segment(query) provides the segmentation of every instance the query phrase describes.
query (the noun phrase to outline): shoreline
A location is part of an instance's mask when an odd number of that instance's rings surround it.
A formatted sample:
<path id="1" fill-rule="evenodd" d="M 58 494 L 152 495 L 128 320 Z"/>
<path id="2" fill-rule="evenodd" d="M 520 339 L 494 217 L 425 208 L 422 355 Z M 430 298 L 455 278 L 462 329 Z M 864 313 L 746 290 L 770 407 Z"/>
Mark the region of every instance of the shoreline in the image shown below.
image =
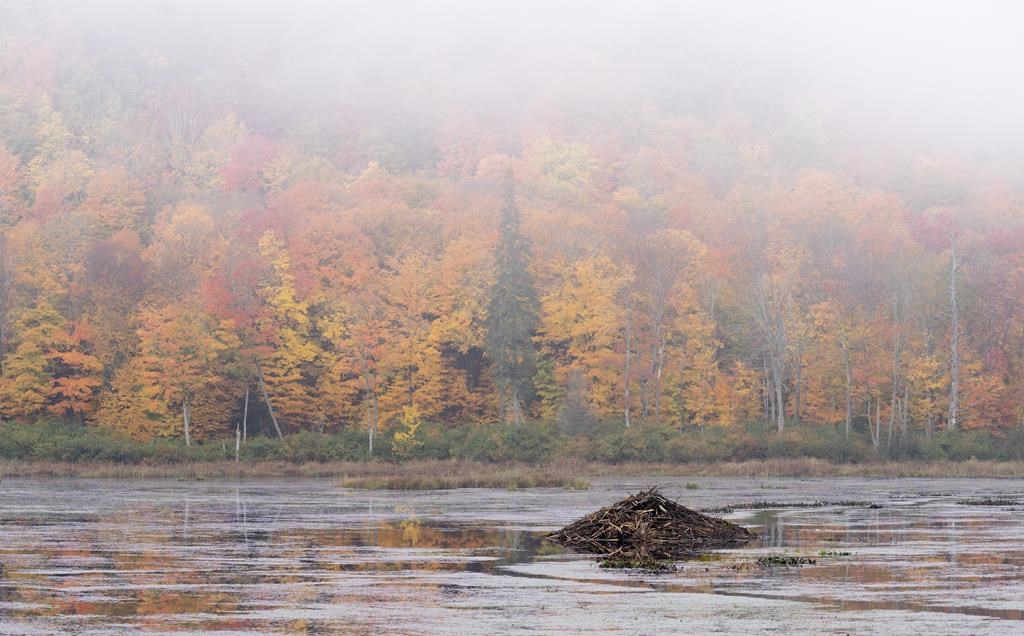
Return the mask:
<path id="1" fill-rule="evenodd" d="M 1024 461 L 965 460 L 961 461 L 914 461 L 839 463 L 809 458 L 793 458 L 707 463 L 628 463 L 614 464 L 569 460 L 544 464 L 498 463 L 446 460 L 413 461 L 404 463 L 370 462 L 291 463 L 279 461 L 245 462 L 221 461 L 159 464 L 127 464 L 96 462 L 77 463 L 24 460 L 0 460 L 0 479 L 34 478 L 223 480 L 284 478 L 299 479 L 338 479 L 342 485 L 364 488 L 402 488 L 415 489 L 471 487 L 502 487 L 506 484 L 522 487 L 546 486 L 585 487 L 583 480 L 610 476 L 735 477 L 765 478 L 778 477 L 977 478 L 1024 479 Z"/>

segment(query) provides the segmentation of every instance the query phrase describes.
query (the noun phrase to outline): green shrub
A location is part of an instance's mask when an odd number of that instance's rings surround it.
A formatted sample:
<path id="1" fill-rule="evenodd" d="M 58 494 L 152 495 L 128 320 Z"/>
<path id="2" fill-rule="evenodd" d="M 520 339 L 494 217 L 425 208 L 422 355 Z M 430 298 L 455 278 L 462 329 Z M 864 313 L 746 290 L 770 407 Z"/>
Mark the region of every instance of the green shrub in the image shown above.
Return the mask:
<path id="1" fill-rule="evenodd" d="M 450 451 L 453 458 L 477 461 L 507 461 L 511 455 L 499 426 L 494 424 L 461 426 L 450 435 L 451 443 Z"/>
<path id="2" fill-rule="evenodd" d="M 519 427 L 493 424 L 448 425 L 424 421 L 416 433 L 419 444 L 410 451 L 408 459 L 462 459 L 486 462 L 544 463 L 558 456 L 571 456 L 605 462 L 655 462 L 706 463 L 763 459 L 808 457 L 840 462 L 861 462 L 887 458 L 918 459 L 928 461 L 979 459 L 1024 460 L 1024 429 L 991 432 L 980 430 L 937 431 L 930 438 L 915 430 L 904 439 L 895 435 L 891 448 L 875 451 L 863 423 L 857 423 L 848 440 L 841 425 L 790 424 L 781 435 L 770 422 L 752 422 L 740 425 L 679 429 L 639 422 L 627 429 L 621 420 L 599 421 L 592 435 L 565 436 L 552 421 L 526 421 Z M 41 420 L 32 424 L 0 423 L 0 459 L 69 462 L 107 462 L 125 464 L 173 464 L 234 459 L 234 438 L 209 440 L 186 447 L 180 438 L 161 438 L 141 443 L 111 429 L 51 420 Z M 250 438 L 241 448 L 240 457 L 246 461 L 281 461 L 307 463 L 367 460 L 367 436 L 363 428 L 346 427 L 331 433 L 299 432 L 286 435 L 283 440 L 261 436 Z M 387 426 L 376 435 L 374 459 L 394 460 L 390 440 L 396 428 Z"/>
<path id="3" fill-rule="evenodd" d="M 675 433 L 670 427 L 651 424 L 638 423 L 626 429 L 621 423 L 607 423 L 602 424 L 592 442 L 592 460 L 615 463 L 629 461 L 646 461 L 651 462 L 664 461 L 667 457 L 667 448 Z"/>
<path id="4" fill-rule="evenodd" d="M 560 447 L 562 439 L 555 425 L 551 422 L 535 421 L 527 421 L 518 426 L 504 426 L 504 441 L 509 450 L 511 455 L 508 459 L 529 463 L 542 463 L 550 460 Z"/>

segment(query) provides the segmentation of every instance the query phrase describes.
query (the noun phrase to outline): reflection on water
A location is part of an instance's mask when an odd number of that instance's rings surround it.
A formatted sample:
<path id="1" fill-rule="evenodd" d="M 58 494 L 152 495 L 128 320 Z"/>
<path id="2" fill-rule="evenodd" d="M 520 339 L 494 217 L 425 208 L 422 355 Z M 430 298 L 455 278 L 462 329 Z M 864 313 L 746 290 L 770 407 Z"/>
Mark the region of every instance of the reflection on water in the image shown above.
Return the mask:
<path id="1" fill-rule="evenodd" d="M 434 632 L 458 629 L 468 633 L 599 629 L 631 633 L 641 615 L 647 632 L 690 630 L 760 631 L 770 624 L 815 631 L 813 625 L 848 625 L 852 633 L 894 633 L 933 618 L 948 632 L 995 633 L 1024 628 L 1024 519 L 1014 506 L 958 506 L 956 500 L 979 493 L 1020 496 L 1020 482 L 893 480 L 777 480 L 770 486 L 793 502 L 849 495 L 882 503 L 881 510 L 860 507 L 782 508 L 733 512 L 729 518 L 757 529 L 761 539 L 742 549 L 723 551 L 718 558 L 686 563 L 677 574 L 657 577 L 599 570 L 591 558 L 572 554 L 543 540 L 543 534 L 646 483 L 600 483 L 585 493 L 556 490 L 356 493 L 316 481 L 280 481 L 259 485 L 7 480 L 0 493 L 0 633 L 161 632 Z M 749 480 L 714 479 L 694 493 L 681 487 L 685 480 L 670 483 L 665 490 L 696 508 L 763 499 Z M 753 564 L 758 555 L 781 552 L 817 558 L 812 567 L 765 569 Z"/>

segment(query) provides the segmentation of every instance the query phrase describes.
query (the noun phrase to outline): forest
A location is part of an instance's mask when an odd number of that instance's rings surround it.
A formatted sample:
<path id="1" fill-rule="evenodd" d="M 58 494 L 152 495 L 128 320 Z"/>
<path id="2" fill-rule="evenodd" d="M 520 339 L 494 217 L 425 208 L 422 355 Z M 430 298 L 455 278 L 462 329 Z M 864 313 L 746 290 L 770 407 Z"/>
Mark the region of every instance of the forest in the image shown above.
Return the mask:
<path id="1" fill-rule="evenodd" d="M 326 94 L 305 90 L 324 75 L 266 76 L 263 57 L 237 34 L 209 35 L 221 22 L 164 15 L 188 37 L 171 43 L 142 28 L 113 40 L 101 36 L 109 26 L 59 7 L 10 3 L 0 21 L 0 418 L 7 435 L 58 425 L 177 446 L 300 435 L 353 436 L 370 449 L 402 456 L 427 443 L 423 431 L 548 427 L 563 440 L 642 429 L 685 440 L 706 430 L 722 439 L 753 424 L 778 436 L 826 431 L 837 439 L 858 438 L 882 455 L 908 441 L 966 430 L 997 440 L 1024 432 L 1024 191 L 1013 161 L 948 145 L 872 137 L 835 125 L 835 105 L 811 100 L 798 110 L 752 96 L 739 81 L 711 86 L 706 77 L 661 76 L 665 90 L 579 99 L 571 86 L 519 94 L 520 87 L 473 101 L 443 82 L 409 82 L 401 93 L 360 88 L 355 78 Z"/>

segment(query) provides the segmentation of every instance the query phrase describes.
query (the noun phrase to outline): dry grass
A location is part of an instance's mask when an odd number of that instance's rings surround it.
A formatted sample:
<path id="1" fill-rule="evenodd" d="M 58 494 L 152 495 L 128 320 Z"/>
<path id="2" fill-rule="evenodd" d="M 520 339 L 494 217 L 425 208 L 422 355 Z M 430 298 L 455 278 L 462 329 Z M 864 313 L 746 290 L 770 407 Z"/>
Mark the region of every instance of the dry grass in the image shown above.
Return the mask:
<path id="1" fill-rule="evenodd" d="M 589 487 L 574 463 L 536 466 L 521 464 L 490 464 L 471 462 L 437 461 L 410 462 L 401 464 L 381 462 L 348 462 L 292 464 L 285 462 L 258 462 L 254 463 L 208 462 L 159 465 L 100 463 L 70 463 L 27 461 L 0 461 L 0 477 L 52 478 L 171 479 L 187 480 L 285 478 L 339 478 L 339 485 L 346 488 L 416 490 L 466 488 L 500 488 L 511 489 L 541 487 L 584 489 Z"/>
<path id="2" fill-rule="evenodd" d="M 474 487 L 521 488 L 545 486 L 579 488 L 586 487 L 585 478 L 601 476 L 675 476 L 784 477 L 936 477 L 959 478 L 1024 478 L 1024 462 L 1007 462 L 972 460 L 960 462 L 886 462 L 851 464 L 835 464 L 824 460 L 796 458 L 702 464 L 600 464 L 571 459 L 535 466 L 520 464 L 492 464 L 464 461 L 420 461 L 398 464 L 383 462 L 349 462 L 293 464 L 285 462 L 205 462 L 161 465 L 100 463 L 72 463 L 29 461 L 0 461 L 0 477 L 49 477 L 200 480 L 209 479 L 306 478 L 339 478 L 339 484 L 348 487 L 409 489 Z"/>
<path id="3" fill-rule="evenodd" d="M 128 464 L 101 462 L 68 463 L 64 462 L 1 460 L 0 465 L 0 477 L 147 479 L 182 479 L 186 480 L 289 477 L 294 478 L 323 478 L 336 476 L 345 470 L 360 466 L 360 463 L 337 464 L 270 462 L 236 463 L 228 461 L 167 464 Z"/>
<path id="4" fill-rule="evenodd" d="M 365 470 L 367 466 L 356 466 L 353 474 L 343 474 L 338 483 L 342 487 L 360 489 L 419 490 L 438 490 L 464 488 L 498 488 L 513 489 L 543 487 L 554 487 L 576 489 L 585 489 L 590 486 L 571 466 L 552 464 L 537 466 L 517 464 L 484 464 L 473 462 L 413 462 L 401 464 L 373 464 L 370 471 Z"/>
<path id="5" fill-rule="evenodd" d="M 837 464 L 825 460 L 810 458 L 778 458 L 773 459 L 703 464 L 628 464 L 621 466 L 610 466 L 592 465 L 592 475 L 652 475 L 685 476 L 760 477 L 894 477 L 973 478 L 1024 478 L 1024 461 L 1001 461 L 979 460 L 922 462 L 908 461 Z"/>

